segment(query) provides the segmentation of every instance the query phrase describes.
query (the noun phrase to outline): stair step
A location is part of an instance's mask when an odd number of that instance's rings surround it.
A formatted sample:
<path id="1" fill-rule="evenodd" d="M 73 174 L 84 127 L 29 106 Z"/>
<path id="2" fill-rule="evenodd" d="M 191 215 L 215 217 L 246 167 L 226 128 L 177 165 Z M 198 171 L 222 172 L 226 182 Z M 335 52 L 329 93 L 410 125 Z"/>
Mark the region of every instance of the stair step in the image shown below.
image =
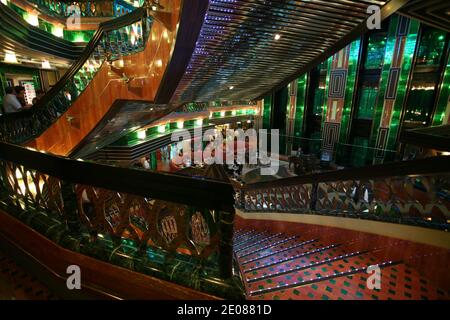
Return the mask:
<path id="1" fill-rule="evenodd" d="M 261 238 L 252 243 L 244 245 L 242 245 L 236 248 L 235 246 L 234 248 L 234 252 L 236 253 L 241 252 L 241 254 L 243 254 L 242 251 L 249 250 L 254 247 L 264 243 L 271 240 L 273 241 L 277 239 L 275 238 L 281 238 L 285 239 L 282 235 L 282 233 L 278 233 L 276 234 L 268 235 L 268 236 Z"/>
<path id="2" fill-rule="evenodd" d="M 297 260 L 304 258 L 306 264 L 310 262 L 310 261 L 319 260 L 324 251 L 332 250 L 339 246 L 339 244 L 331 244 L 331 245 L 320 247 L 315 248 L 309 251 L 306 251 L 277 260 L 271 258 L 271 260 L 267 263 L 247 269 L 246 273 L 252 272 L 254 275 L 257 270 L 259 274 L 269 270 L 270 272 L 270 268 L 278 265 L 282 266 L 282 263 L 286 263 L 295 264 Z"/>
<path id="3" fill-rule="evenodd" d="M 264 287 L 256 289 L 249 290 L 249 296 L 265 295 L 264 294 L 286 289 L 297 287 L 300 287 L 314 283 L 325 281 L 339 277 L 344 277 L 350 275 L 361 273 L 366 271 L 367 266 L 362 267 L 348 270 L 344 270 L 340 272 L 336 272 L 315 278 L 305 279 L 301 278 L 301 280 L 297 279 L 288 283 L 280 283 L 276 285 L 272 285 L 269 287 Z M 377 264 L 381 268 L 400 263 L 399 261 L 396 262 L 390 261 Z"/>
<path id="4" fill-rule="evenodd" d="M 257 256 L 257 255 L 253 258 L 243 261 L 241 259 L 241 264 L 244 268 L 246 270 L 257 266 L 262 265 L 270 261 L 276 260 L 284 258 L 290 255 L 294 255 L 302 253 L 306 251 L 310 251 L 320 245 L 316 239 L 313 239 L 293 244 L 290 246 L 286 246 L 278 250 L 267 253 L 263 255 Z"/>

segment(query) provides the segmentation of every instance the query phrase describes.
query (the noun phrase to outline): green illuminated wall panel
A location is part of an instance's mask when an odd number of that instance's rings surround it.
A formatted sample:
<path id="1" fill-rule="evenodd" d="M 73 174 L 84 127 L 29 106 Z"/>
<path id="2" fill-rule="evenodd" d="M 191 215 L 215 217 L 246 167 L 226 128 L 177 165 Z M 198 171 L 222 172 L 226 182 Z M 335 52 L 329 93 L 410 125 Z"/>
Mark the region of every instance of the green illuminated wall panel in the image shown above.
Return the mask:
<path id="1" fill-rule="evenodd" d="M 447 61 L 447 62 L 443 80 L 440 91 L 435 112 L 432 123 L 433 126 L 442 125 L 443 123 L 446 110 L 449 103 L 450 95 L 450 54 Z M 446 49 L 450 51 L 450 46 Z"/>
<path id="2" fill-rule="evenodd" d="M 409 30 L 404 50 L 403 58 L 402 67 L 399 80 L 397 87 L 397 95 L 394 106 L 392 114 L 388 139 L 386 146 L 386 148 L 392 150 L 396 148 L 396 143 L 400 120 L 402 108 L 406 94 L 407 84 L 411 69 L 412 65 L 413 57 L 417 40 L 417 35 L 419 28 L 419 22 L 414 20 L 410 20 Z"/>
<path id="3" fill-rule="evenodd" d="M 263 119 L 262 120 L 262 125 L 263 129 L 270 129 L 270 120 L 272 104 L 272 95 L 264 97 L 264 101 L 262 115 Z"/>
<path id="4" fill-rule="evenodd" d="M 446 33 L 445 31 L 429 27 L 423 26 L 423 30 L 417 55 L 416 64 L 418 65 L 435 66 L 439 65 L 444 51 L 445 41 L 445 37 Z"/>
<path id="5" fill-rule="evenodd" d="M 323 130 L 324 123 L 326 119 L 327 105 L 328 99 L 327 101 L 329 82 L 331 69 L 333 56 L 330 56 L 321 66 L 324 68 L 326 65 L 326 70 L 325 87 L 323 88 L 322 89 L 319 81 L 319 90 L 323 90 L 323 97 L 321 110 L 314 110 L 314 114 L 319 114 L 320 111 L 321 117 L 321 131 Z M 315 102 L 315 106 L 313 107 L 316 107 L 316 99 Z M 320 133 L 319 137 L 321 137 L 321 133 Z"/>
<path id="6" fill-rule="evenodd" d="M 156 170 L 157 168 L 157 153 L 155 152 L 151 152 L 150 155 L 150 169 L 152 170 Z"/>
<path id="7" fill-rule="evenodd" d="M 399 79 L 397 86 L 396 97 L 392 111 L 391 122 L 389 128 L 389 134 L 385 148 L 390 149 L 395 148 L 395 144 L 398 131 L 402 107 L 404 103 L 407 82 L 410 74 L 412 61 L 417 40 L 417 34 L 419 27 L 419 22 L 414 20 L 410 20 L 408 32 L 406 36 L 405 48 L 404 48 Z M 386 50 L 379 89 L 379 93 L 373 121 L 373 131 L 371 137 L 370 146 L 375 146 L 383 112 L 384 100 L 386 90 L 389 78 L 389 75 L 393 60 L 396 42 L 398 41 L 397 31 L 400 17 L 396 15 L 391 18 L 386 45 Z"/>
<path id="8" fill-rule="evenodd" d="M 49 33 L 52 33 L 53 31 L 53 24 L 50 23 L 44 20 L 40 19 L 38 19 L 39 23 L 39 27 L 40 29 L 45 31 Z"/>
<path id="9" fill-rule="evenodd" d="M 300 139 L 302 135 L 303 125 L 303 121 L 305 106 L 306 90 L 307 78 L 307 74 L 304 74 L 297 79 L 297 86 L 296 107 L 294 117 L 294 136 L 295 138 L 293 142 L 293 149 L 296 150 L 300 147 Z"/>
<path id="10" fill-rule="evenodd" d="M 374 107 L 376 103 L 379 91 L 377 87 L 369 86 L 365 86 L 363 85 L 360 89 L 360 95 L 358 105 L 358 110 L 356 116 L 357 119 L 366 119 L 371 120 L 373 116 L 374 111 Z"/>
<path id="11" fill-rule="evenodd" d="M 405 109 L 404 121 L 413 126 L 422 126 L 427 124 L 433 110 L 435 99 L 435 89 L 438 88 L 439 72 L 420 72 L 426 67 L 431 67 L 431 70 L 439 70 L 439 64 L 444 53 L 445 37 L 445 32 L 437 29 L 426 26 L 422 26 L 422 30 L 416 63 L 413 76 L 411 83 L 411 87 Z"/>
<path id="12" fill-rule="evenodd" d="M 380 69 L 383 65 L 385 53 L 386 43 L 387 38 L 386 38 L 385 34 L 377 34 L 375 33 L 369 37 L 367 49 L 367 55 L 364 64 L 364 69 Z"/>
<path id="13" fill-rule="evenodd" d="M 345 91 L 345 97 L 341 121 L 341 127 L 339 141 L 341 143 L 346 143 L 348 131 L 350 127 L 349 122 L 351 115 L 351 111 L 352 105 L 353 95 L 355 88 L 355 81 L 357 73 L 361 41 L 357 40 L 351 44 L 349 56 L 348 71 L 347 81 Z"/>
<path id="14" fill-rule="evenodd" d="M 396 33 L 398 22 L 398 17 L 393 16 L 390 21 L 389 25 L 388 36 L 386 42 L 384 61 L 382 68 L 380 81 L 378 93 L 379 93 L 378 99 L 376 99 L 377 103 L 374 108 L 373 127 L 372 125 L 373 130 L 371 134 L 370 146 L 375 146 L 379 127 L 383 111 L 384 103 L 384 95 L 386 88 L 388 78 L 392 60 L 392 54 L 394 50 L 395 44 L 397 40 Z"/>
<path id="15" fill-rule="evenodd" d="M 71 30 L 65 30 L 64 29 L 63 34 L 64 39 L 73 42 L 89 42 L 95 32 L 94 30 L 75 31 Z"/>

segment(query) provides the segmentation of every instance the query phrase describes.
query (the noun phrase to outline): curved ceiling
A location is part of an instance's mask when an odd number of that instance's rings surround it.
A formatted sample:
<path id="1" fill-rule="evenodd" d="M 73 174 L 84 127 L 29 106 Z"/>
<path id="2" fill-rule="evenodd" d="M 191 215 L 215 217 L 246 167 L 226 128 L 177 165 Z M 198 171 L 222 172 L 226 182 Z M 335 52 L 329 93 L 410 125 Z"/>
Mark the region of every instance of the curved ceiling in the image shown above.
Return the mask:
<path id="1" fill-rule="evenodd" d="M 406 5 L 402 7 L 399 13 L 411 18 L 417 19 L 423 23 L 430 25 L 437 28 L 445 30 L 450 33 L 450 1 L 446 0 L 411 0 Z"/>
<path id="2" fill-rule="evenodd" d="M 255 99 L 291 81 L 344 46 L 367 30 L 365 22 L 369 15 L 367 11 L 368 6 L 375 5 L 380 6 L 382 19 L 399 9 L 408 0 L 393 0 L 389 1 L 367 0 L 363 1 L 351 0 L 211 0 L 195 49 L 188 66 L 170 102 L 174 104 L 193 101 L 232 100 L 248 100 Z"/>

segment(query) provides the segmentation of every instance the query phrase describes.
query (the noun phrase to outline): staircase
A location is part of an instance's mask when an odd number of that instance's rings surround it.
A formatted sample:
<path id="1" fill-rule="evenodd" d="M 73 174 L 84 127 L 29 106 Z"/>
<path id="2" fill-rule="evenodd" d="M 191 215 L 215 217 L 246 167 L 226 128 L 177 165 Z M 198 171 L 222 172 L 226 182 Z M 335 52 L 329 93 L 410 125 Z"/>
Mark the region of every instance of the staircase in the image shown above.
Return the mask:
<path id="1" fill-rule="evenodd" d="M 406 263 L 389 259 L 389 248 L 398 244 L 394 241 L 387 246 L 375 247 L 370 240 L 371 235 L 363 234 L 353 239 L 346 239 L 339 242 L 328 240 L 332 238 L 329 233 L 323 237 L 317 237 L 317 232 L 306 232 L 296 235 L 290 235 L 280 232 L 243 228 L 235 231 L 234 240 L 234 253 L 244 279 L 247 298 L 254 300 L 285 300 L 289 299 L 298 300 L 308 299 L 319 300 L 348 300 L 359 299 L 367 300 L 414 299 L 436 300 L 450 299 L 450 294 L 434 286 Z M 366 284 L 370 274 L 366 273 L 367 266 L 378 264 L 381 270 L 381 289 L 369 289 Z"/>
<path id="2" fill-rule="evenodd" d="M 0 300 L 53 300 L 57 299 L 49 289 L 32 276 L 25 271 L 6 255 L 0 252 Z"/>

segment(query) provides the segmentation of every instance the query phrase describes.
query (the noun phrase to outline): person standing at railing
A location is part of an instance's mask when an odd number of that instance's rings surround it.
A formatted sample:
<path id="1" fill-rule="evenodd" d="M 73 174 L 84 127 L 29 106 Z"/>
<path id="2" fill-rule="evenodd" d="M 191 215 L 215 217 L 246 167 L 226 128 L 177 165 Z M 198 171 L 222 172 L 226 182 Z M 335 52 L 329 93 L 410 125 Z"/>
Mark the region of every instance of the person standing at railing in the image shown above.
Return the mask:
<path id="1" fill-rule="evenodd" d="M 8 87 L 5 91 L 6 91 L 6 94 L 3 99 L 3 111 L 6 113 L 12 113 L 21 111 L 23 106 L 19 100 L 15 91 L 12 87 Z"/>
<path id="2" fill-rule="evenodd" d="M 33 107 L 45 94 L 45 92 L 43 90 L 39 89 L 37 90 L 36 91 L 36 97 L 33 98 L 32 103 Z"/>
<path id="3" fill-rule="evenodd" d="M 15 94 L 17 98 L 21 104 L 22 107 L 25 107 L 27 104 L 25 98 L 25 87 L 21 86 L 15 86 L 14 88 Z"/>

